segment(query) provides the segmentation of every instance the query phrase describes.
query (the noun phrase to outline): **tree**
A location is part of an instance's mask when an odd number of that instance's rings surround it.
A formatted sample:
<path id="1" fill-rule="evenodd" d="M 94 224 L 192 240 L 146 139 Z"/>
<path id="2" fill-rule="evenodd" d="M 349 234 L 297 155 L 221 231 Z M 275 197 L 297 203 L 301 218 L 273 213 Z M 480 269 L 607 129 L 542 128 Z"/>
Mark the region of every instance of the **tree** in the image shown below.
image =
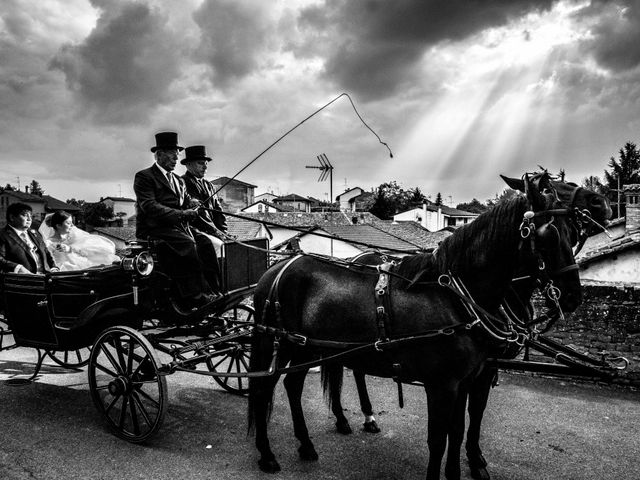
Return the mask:
<path id="1" fill-rule="evenodd" d="M 29 185 L 29 193 L 33 194 L 34 195 L 42 196 L 44 194 L 44 190 L 43 189 L 37 180 L 33 179 Z"/>
<path id="2" fill-rule="evenodd" d="M 626 215 L 626 211 L 625 206 L 621 203 L 622 199 L 618 201 L 620 190 L 625 184 L 635 184 L 640 183 L 640 152 L 635 144 L 631 142 L 627 142 L 619 151 L 619 162 L 612 156 L 608 164 L 611 171 L 605 170 L 604 174 L 606 183 L 604 187 L 605 193 L 611 201 L 613 205 L 618 205 L 614 210 L 614 217 L 618 218 Z"/>
<path id="3" fill-rule="evenodd" d="M 85 223 L 96 227 L 105 226 L 108 221 L 114 218 L 113 208 L 101 202 L 94 203 L 85 203 L 83 213 Z"/>
<path id="4" fill-rule="evenodd" d="M 470 202 L 457 204 L 456 208 L 463 211 L 480 214 L 490 209 L 486 204 L 482 204 L 480 201 L 475 198 Z"/>
<path id="5" fill-rule="evenodd" d="M 581 185 L 582 187 L 597 193 L 604 193 L 604 186 L 598 176 L 588 176 L 583 179 Z"/>
<path id="6" fill-rule="evenodd" d="M 2 188 L 3 191 L 15 191 L 18 189 L 12 185 L 8 183 L 7 183 L 5 187 Z"/>
<path id="7" fill-rule="evenodd" d="M 402 188 L 396 181 L 393 181 L 384 183 L 377 187 L 374 202 L 369 212 L 382 219 L 392 219 L 395 214 L 407 209 L 409 195 Z"/>
<path id="8" fill-rule="evenodd" d="M 438 192 L 436 197 L 435 204 L 437 206 L 442 206 L 443 202 L 442 201 L 442 196 L 440 192 Z"/>
<path id="9" fill-rule="evenodd" d="M 497 204 L 504 200 L 512 199 L 520 193 L 518 191 L 510 188 L 505 188 L 500 195 L 496 194 L 494 199 L 488 199 L 486 203 L 489 208 L 493 208 Z"/>

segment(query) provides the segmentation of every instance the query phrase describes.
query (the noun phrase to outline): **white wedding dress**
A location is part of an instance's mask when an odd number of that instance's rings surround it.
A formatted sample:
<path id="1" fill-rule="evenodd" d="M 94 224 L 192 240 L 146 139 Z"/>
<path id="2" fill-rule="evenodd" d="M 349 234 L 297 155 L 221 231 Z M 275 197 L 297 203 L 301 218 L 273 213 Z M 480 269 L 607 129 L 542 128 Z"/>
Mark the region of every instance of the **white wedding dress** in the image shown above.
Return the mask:
<path id="1" fill-rule="evenodd" d="M 39 230 L 58 267 L 63 271 L 80 270 L 102 265 L 109 265 L 121 259 L 115 252 L 115 244 L 106 238 L 88 233 L 74 225 L 64 239 L 53 238 L 56 231 L 45 223 L 51 214 L 49 214 L 42 223 Z"/>

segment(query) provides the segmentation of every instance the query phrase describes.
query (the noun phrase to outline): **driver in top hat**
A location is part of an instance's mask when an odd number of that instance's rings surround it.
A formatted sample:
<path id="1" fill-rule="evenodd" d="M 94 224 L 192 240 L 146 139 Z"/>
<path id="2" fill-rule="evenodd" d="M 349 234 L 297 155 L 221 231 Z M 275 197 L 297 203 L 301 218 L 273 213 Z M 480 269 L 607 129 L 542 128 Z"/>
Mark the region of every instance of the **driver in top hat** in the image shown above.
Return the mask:
<path id="1" fill-rule="evenodd" d="M 198 242 L 199 252 L 204 261 L 205 269 L 205 277 L 214 290 L 219 290 L 220 276 L 219 265 L 217 260 L 221 255 L 222 238 L 227 229 L 226 219 L 224 215 L 213 184 L 204 178 L 209 163 L 212 159 L 207 156 L 205 146 L 201 145 L 185 147 L 185 157 L 179 162 L 185 166 L 187 171 L 182 177 L 189 195 L 200 202 L 199 218 L 191 224 L 192 230 L 196 229 L 209 239 L 210 245 Z"/>
<path id="2" fill-rule="evenodd" d="M 215 295 L 204 276 L 203 262 L 198 252 L 197 242 L 209 241 L 201 235 L 194 234 L 188 225 L 197 219 L 198 213 L 191 208 L 199 203 L 191 199 L 187 192 L 183 180 L 173 172 L 178 160 L 178 153 L 185 149 L 178 145 L 178 137 L 176 132 L 161 132 L 155 135 L 156 145 L 150 149 L 155 157 L 155 163 L 149 167 L 136 173 L 134 181 L 134 189 L 137 201 L 136 236 L 141 239 L 162 240 L 158 247 L 163 271 L 172 278 L 185 306 L 190 308 L 205 305 L 214 299 Z"/>

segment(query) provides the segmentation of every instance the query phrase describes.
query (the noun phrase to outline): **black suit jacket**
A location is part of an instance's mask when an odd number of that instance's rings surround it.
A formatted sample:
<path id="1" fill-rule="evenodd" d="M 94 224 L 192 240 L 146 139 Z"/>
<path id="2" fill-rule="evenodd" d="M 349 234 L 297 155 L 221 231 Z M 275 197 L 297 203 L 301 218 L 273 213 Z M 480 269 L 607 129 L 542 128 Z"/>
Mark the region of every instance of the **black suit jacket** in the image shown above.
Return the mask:
<path id="1" fill-rule="evenodd" d="M 37 265 L 35 260 L 29 250 L 29 246 L 22 240 L 11 226 L 7 225 L 0 232 L 0 271 L 5 272 L 13 272 L 17 265 L 22 265 L 33 273 L 37 273 Z M 37 249 L 37 253 L 41 258 L 44 270 L 48 272 L 53 268 L 57 266 L 51 254 L 48 250 L 43 239 L 39 232 L 29 229 L 28 232 L 29 237 Z"/>
<path id="2" fill-rule="evenodd" d="M 199 181 L 194 175 L 187 171 L 182 177 L 185 183 L 187 191 L 191 198 L 201 201 L 203 206 L 209 210 L 200 211 L 200 216 L 194 225 L 197 229 L 212 235 L 216 235 L 216 229 L 226 233 L 227 227 L 226 219 L 222 211 L 220 203 L 215 193 L 216 190 L 212 183 L 205 179 Z"/>
<path id="3" fill-rule="evenodd" d="M 167 178 L 155 164 L 150 167 L 136 173 L 134 181 L 134 189 L 137 201 L 136 233 L 138 238 L 145 239 L 149 237 L 163 237 L 170 236 L 177 231 L 187 232 L 186 227 L 182 225 L 183 215 L 183 210 L 189 207 L 191 198 L 187 193 L 183 180 L 175 174 L 174 176 L 179 187 L 178 192 L 174 193 L 170 186 Z"/>

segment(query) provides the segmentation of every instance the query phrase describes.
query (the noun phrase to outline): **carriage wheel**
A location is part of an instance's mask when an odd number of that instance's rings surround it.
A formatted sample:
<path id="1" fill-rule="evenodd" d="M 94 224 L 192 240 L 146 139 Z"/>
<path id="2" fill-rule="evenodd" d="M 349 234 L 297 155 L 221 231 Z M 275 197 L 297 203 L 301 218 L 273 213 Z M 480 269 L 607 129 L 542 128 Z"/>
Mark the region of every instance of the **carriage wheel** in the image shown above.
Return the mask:
<path id="1" fill-rule="evenodd" d="M 102 414 L 110 428 L 117 436 L 134 443 L 140 443 L 151 437 L 159 428 L 165 416 L 168 396 L 165 376 L 159 373 L 160 362 L 154 349 L 147 339 L 135 330 L 128 327 L 119 326 L 106 329 L 96 341 L 91 352 L 88 371 L 90 391 L 95 405 Z"/>
<path id="2" fill-rule="evenodd" d="M 239 304 L 224 311 L 218 316 L 224 320 L 224 329 L 215 332 L 216 336 L 224 336 L 231 333 L 246 331 L 246 336 L 220 345 L 219 349 L 226 352 L 207 360 L 207 366 L 211 372 L 219 372 L 245 374 L 249 371 L 250 349 L 250 340 L 251 328 L 254 324 L 255 318 L 255 311 L 250 305 Z M 248 394 L 249 383 L 247 376 L 234 377 L 221 376 L 213 378 L 221 387 L 232 393 L 241 395 Z"/>
<path id="3" fill-rule="evenodd" d="M 87 347 L 75 350 L 57 351 L 51 350 L 47 351 L 48 356 L 57 364 L 66 368 L 81 368 L 88 364 L 91 351 L 91 347 Z"/>

